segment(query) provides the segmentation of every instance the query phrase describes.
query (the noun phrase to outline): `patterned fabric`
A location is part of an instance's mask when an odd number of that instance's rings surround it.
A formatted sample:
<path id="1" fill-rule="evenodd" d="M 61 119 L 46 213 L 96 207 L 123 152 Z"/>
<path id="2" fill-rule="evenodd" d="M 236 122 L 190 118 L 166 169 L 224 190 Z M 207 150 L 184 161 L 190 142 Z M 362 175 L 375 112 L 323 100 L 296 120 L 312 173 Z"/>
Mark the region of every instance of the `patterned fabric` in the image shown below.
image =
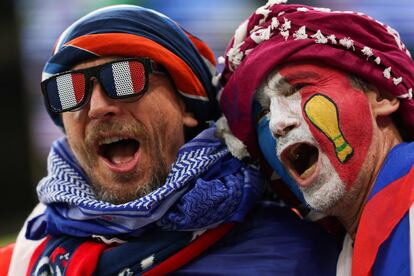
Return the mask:
<path id="1" fill-rule="evenodd" d="M 169 72 L 179 93 L 182 95 L 187 106 L 200 122 L 218 119 L 219 110 L 216 98 L 216 89 L 211 82 L 212 76 L 215 72 L 215 62 L 213 54 L 206 44 L 181 28 L 178 24 L 162 14 L 155 11 L 132 5 L 116 5 L 97 10 L 81 18 L 65 30 L 58 39 L 53 54 L 44 67 L 42 79 L 46 80 L 49 76 L 69 70 L 76 64 L 86 60 L 104 56 L 141 57 L 148 57 L 160 64 Z M 60 116 L 50 113 L 51 117 L 57 125 L 63 127 Z"/>
<path id="2" fill-rule="evenodd" d="M 361 13 L 334 11 L 324 8 L 318 8 L 297 4 L 287 5 L 285 0 L 270 0 L 267 4 L 257 9 L 236 31 L 226 50 L 225 65 L 221 80 L 225 86 L 221 95 L 220 104 L 227 118 L 232 132 L 245 143 L 251 153 L 258 153 L 256 135 L 252 135 L 255 129 L 252 113 L 252 102 L 257 89 L 271 71 L 282 63 L 309 60 L 316 60 L 354 74 L 378 86 L 387 90 L 401 100 L 399 111 L 408 132 L 414 133 L 414 102 L 412 96 L 414 64 L 407 49 L 401 41 L 398 33 L 393 29 Z"/>
<path id="3" fill-rule="evenodd" d="M 213 244 L 231 230 L 234 224 L 224 225 L 209 231 L 186 232 L 180 231 L 162 231 L 156 228 L 152 231 L 148 231 L 138 239 L 131 240 L 127 242 L 119 244 L 107 244 L 97 241 L 86 239 L 66 236 L 58 237 L 48 237 L 36 250 L 32 256 L 27 275 L 120 275 L 141 275 L 144 271 L 146 275 L 160 275 L 151 271 L 154 267 L 165 272 L 171 272 L 178 267 L 174 264 L 169 263 L 169 258 L 175 255 L 184 248 L 191 250 L 192 255 L 181 256 L 180 260 L 182 264 L 185 264 Z M 200 249 L 193 249 L 194 245 Z"/>
<path id="4" fill-rule="evenodd" d="M 68 235 L 82 237 L 90 237 L 94 235 L 114 236 L 124 234 L 136 236 L 142 232 L 145 227 L 154 223 L 162 229 L 175 230 L 186 230 L 207 229 L 227 221 L 241 221 L 263 191 L 263 183 L 260 172 L 255 168 L 247 165 L 230 155 L 228 150 L 214 134 L 216 128 L 213 126 L 200 134 L 181 148 L 164 185 L 146 196 L 123 204 L 117 205 L 97 200 L 91 187 L 82 170 L 77 163 L 65 139 L 59 139 L 53 145 L 48 160 L 48 176 L 40 181 L 37 188 L 39 200 L 48 206 L 45 212 L 31 220 L 28 224 L 26 236 L 30 239 L 39 239 L 49 234 L 54 235 Z"/>
<path id="5" fill-rule="evenodd" d="M 414 201 L 414 143 L 402 143 L 393 148 L 386 159 L 369 196 L 368 201 L 362 213 L 355 240 L 352 264 L 352 275 L 411 275 L 410 244 L 410 232 L 414 232 L 410 227 L 410 209 L 413 205 Z"/>

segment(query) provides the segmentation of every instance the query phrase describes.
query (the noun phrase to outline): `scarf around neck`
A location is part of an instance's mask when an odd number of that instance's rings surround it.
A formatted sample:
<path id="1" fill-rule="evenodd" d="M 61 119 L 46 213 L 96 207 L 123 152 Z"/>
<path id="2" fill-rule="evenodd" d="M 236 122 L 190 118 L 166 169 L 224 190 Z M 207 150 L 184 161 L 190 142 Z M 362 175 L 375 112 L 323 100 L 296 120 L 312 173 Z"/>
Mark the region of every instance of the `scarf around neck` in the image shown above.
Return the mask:
<path id="1" fill-rule="evenodd" d="M 388 154 L 385 160 L 368 197 L 361 216 L 355 239 L 352 266 L 352 275 L 412 275 L 412 259 L 411 255 L 412 247 L 410 239 L 412 235 L 412 208 L 414 200 L 414 143 L 403 142 L 395 146 Z"/>
<path id="2" fill-rule="evenodd" d="M 155 226 L 165 230 L 181 230 L 186 231 L 212 228 L 224 222 L 241 222 L 263 191 L 263 179 L 258 169 L 233 157 L 219 139 L 214 136 L 216 128 L 212 126 L 187 143 L 179 150 L 177 160 L 173 165 L 164 185 L 145 196 L 123 204 L 116 205 L 98 200 L 83 171 L 80 167 L 69 147 L 65 138 L 58 139 L 52 146 L 48 159 L 48 175 L 39 182 L 37 189 L 39 200 L 47 206 L 45 212 L 29 221 L 26 233 L 27 239 L 39 239 L 49 235 L 66 235 L 78 237 L 91 237 L 95 235 L 112 236 L 139 236 L 147 226 Z"/>

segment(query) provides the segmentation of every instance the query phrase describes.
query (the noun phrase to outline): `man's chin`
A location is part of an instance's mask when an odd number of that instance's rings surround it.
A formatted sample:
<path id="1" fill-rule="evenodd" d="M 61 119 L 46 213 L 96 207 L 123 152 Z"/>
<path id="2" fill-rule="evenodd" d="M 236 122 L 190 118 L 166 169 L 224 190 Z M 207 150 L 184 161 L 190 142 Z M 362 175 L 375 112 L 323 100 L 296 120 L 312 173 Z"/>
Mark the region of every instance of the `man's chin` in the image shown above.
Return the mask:
<path id="1" fill-rule="evenodd" d="M 135 192 L 126 193 L 125 191 L 118 191 L 106 189 L 95 189 L 96 195 L 96 199 L 113 204 L 118 205 L 118 204 L 122 204 L 133 201 L 140 197 L 142 196 L 140 196 L 135 194 Z"/>
<path id="2" fill-rule="evenodd" d="M 94 177 L 91 178 L 92 185 L 95 192 L 96 199 L 114 204 L 121 204 L 136 200 L 149 194 L 163 185 L 167 176 L 167 173 L 156 173 L 149 177 L 142 176 L 138 173 L 134 173 L 111 175 L 110 180 L 100 180 Z"/>
<path id="3" fill-rule="evenodd" d="M 328 213 L 334 209 L 337 204 L 341 201 L 344 196 L 346 191 L 344 186 L 342 182 L 338 179 L 330 179 L 330 181 L 324 182 L 320 182 L 316 183 L 310 187 L 302 190 L 306 203 L 314 210 L 321 212 Z"/>
<path id="4" fill-rule="evenodd" d="M 96 181 L 93 185 L 94 190 L 96 199 L 106 202 L 114 204 L 121 204 L 133 201 L 144 196 L 148 194 L 152 191 L 152 187 L 147 184 L 142 184 L 140 185 L 122 182 L 122 183 L 117 182 L 113 182 L 109 185 L 96 184 Z"/>
<path id="5" fill-rule="evenodd" d="M 317 196 L 304 194 L 304 197 L 306 202 L 312 210 L 325 213 L 327 214 L 331 214 L 335 208 L 339 201 L 342 196 L 332 195 L 326 195 L 323 197 L 319 197 Z"/>

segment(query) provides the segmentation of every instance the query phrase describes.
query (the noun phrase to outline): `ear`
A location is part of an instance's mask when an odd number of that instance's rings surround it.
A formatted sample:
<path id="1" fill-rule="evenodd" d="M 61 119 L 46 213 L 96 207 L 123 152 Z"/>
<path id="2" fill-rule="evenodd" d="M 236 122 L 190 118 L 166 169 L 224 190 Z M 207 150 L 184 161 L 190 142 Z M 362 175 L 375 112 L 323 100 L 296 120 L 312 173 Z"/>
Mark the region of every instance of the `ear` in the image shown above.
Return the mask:
<path id="1" fill-rule="evenodd" d="M 184 126 L 189 127 L 194 127 L 198 125 L 198 121 L 197 121 L 192 113 L 188 112 L 183 112 L 183 122 Z"/>
<path id="2" fill-rule="evenodd" d="M 374 116 L 375 117 L 388 116 L 395 112 L 399 108 L 400 102 L 396 97 L 385 91 L 382 91 L 374 87 L 373 87 L 367 91 L 366 94 L 368 98 L 369 104 L 370 102 L 372 112 Z"/>
<path id="3" fill-rule="evenodd" d="M 177 99 L 181 110 L 182 116 L 182 121 L 184 126 L 189 128 L 196 127 L 199 123 L 195 117 L 193 113 L 187 111 L 187 108 L 182 98 L 178 96 L 177 95 Z M 178 94 L 179 93 L 175 94 L 178 95 Z"/>

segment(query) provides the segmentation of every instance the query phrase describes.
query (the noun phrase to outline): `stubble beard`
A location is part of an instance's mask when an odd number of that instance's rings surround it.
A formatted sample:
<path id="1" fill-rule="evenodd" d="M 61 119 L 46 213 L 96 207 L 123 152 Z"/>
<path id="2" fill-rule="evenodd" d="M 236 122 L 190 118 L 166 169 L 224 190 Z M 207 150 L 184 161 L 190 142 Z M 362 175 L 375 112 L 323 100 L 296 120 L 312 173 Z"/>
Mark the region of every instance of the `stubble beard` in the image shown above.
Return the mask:
<path id="1" fill-rule="evenodd" d="M 104 122 L 89 130 L 85 140 L 85 147 L 83 157 L 78 159 L 88 178 L 90 184 L 95 193 L 95 199 L 114 204 L 120 204 L 132 201 L 142 197 L 150 193 L 163 185 L 169 173 L 169 168 L 164 159 L 161 153 L 161 148 L 159 140 L 151 137 L 148 131 L 144 126 L 137 122 Z M 151 168 L 150 177 L 145 182 L 138 184 L 142 179 L 139 177 L 145 174 L 142 168 L 138 167 L 134 171 L 126 173 L 115 173 L 108 170 L 104 172 L 105 176 L 101 177 L 94 168 L 97 163 L 98 157 L 95 151 L 95 141 L 100 134 L 105 132 L 116 133 L 128 133 L 133 135 L 140 143 L 140 147 L 143 146 L 150 150 L 150 159 L 154 162 Z M 116 182 L 116 186 L 111 184 Z M 110 180 L 102 180 L 102 178 Z M 78 146 L 74 145 L 75 149 Z"/>
<path id="2" fill-rule="evenodd" d="M 346 193 L 345 184 L 339 177 L 335 169 L 326 155 L 320 152 L 321 162 L 321 170 L 317 178 L 311 186 L 307 187 L 301 188 L 306 202 L 312 209 L 320 212 L 329 213 L 333 210 L 337 203 L 341 201 Z"/>
<path id="3" fill-rule="evenodd" d="M 332 171 L 331 177 L 326 177 L 325 180 L 321 179 L 317 184 L 312 186 L 309 191 L 304 191 L 305 200 L 309 200 L 309 205 L 316 210 L 320 211 L 332 216 L 340 217 L 349 217 L 348 213 L 352 210 L 356 210 L 363 208 L 364 200 L 367 197 L 371 187 L 367 185 L 373 182 L 375 178 L 374 171 L 372 167 L 375 160 L 379 159 L 378 155 L 379 149 L 375 148 L 375 143 L 371 142 L 370 146 L 357 176 L 353 182 L 347 185 L 345 182 L 340 179 L 335 169 L 325 154 L 324 155 L 327 162 L 323 163 L 322 166 L 327 172 Z M 323 183 L 326 183 L 325 187 L 315 193 L 312 189 L 317 190 L 318 187 L 323 185 Z M 323 198 L 324 193 L 329 194 L 324 200 L 318 201 L 318 199 Z M 355 216 L 359 214 L 351 214 L 352 218 L 356 219 Z"/>
<path id="4" fill-rule="evenodd" d="M 92 173 L 90 177 L 90 181 L 95 192 L 96 199 L 114 204 L 120 204 L 129 202 L 138 199 L 147 195 L 160 187 L 164 184 L 168 174 L 166 171 L 166 165 L 162 162 L 158 162 L 160 163 L 157 169 L 156 168 L 148 181 L 137 186 L 135 190 L 127 194 L 124 194 L 116 189 L 112 189 L 104 186 L 97 180 L 93 173 Z M 119 183 L 130 183 L 135 179 L 137 179 L 136 175 L 140 175 L 139 171 L 129 174 L 119 175 L 121 174 L 113 174 L 112 178 Z M 160 156 L 160 161 L 162 160 Z"/>

